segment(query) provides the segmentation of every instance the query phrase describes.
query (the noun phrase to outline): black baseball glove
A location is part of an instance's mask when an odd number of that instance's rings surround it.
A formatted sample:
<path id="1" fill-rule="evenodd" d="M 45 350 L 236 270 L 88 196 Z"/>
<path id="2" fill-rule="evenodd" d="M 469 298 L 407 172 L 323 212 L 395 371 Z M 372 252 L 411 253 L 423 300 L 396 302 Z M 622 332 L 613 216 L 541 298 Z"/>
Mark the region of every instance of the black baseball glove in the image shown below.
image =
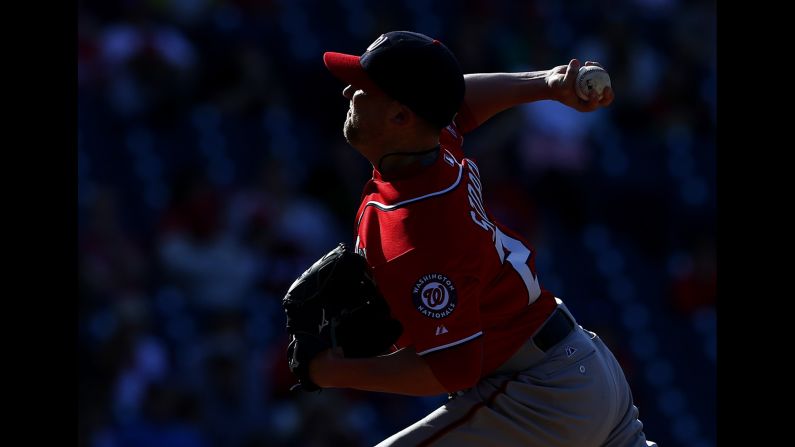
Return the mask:
<path id="1" fill-rule="evenodd" d="M 402 325 L 390 316 L 389 306 L 378 290 L 365 260 L 361 255 L 347 250 L 344 244 L 340 245 L 317 261 L 292 284 L 282 302 L 287 318 L 287 330 L 290 337 L 287 354 L 290 369 L 297 378 L 302 389 L 306 391 L 314 391 L 320 388 L 310 380 L 308 372 L 309 362 L 324 349 L 341 347 L 345 357 L 371 357 L 385 353 L 396 341 L 402 332 Z"/>

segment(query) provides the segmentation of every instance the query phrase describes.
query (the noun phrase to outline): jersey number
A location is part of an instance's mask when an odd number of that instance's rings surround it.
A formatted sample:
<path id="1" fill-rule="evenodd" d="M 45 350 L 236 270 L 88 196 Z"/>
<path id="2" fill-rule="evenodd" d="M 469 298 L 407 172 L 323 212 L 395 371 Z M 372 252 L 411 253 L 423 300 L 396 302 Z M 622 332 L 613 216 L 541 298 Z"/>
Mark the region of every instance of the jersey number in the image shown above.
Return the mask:
<path id="1" fill-rule="evenodd" d="M 540 296 L 541 292 L 540 286 L 536 274 L 535 276 L 527 263 L 531 255 L 531 251 L 520 241 L 509 236 L 502 232 L 499 228 L 495 228 L 495 245 L 501 261 L 504 263 L 506 259 L 521 277 L 527 289 L 529 300 L 528 304 L 532 304 Z M 506 258 L 506 251 L 508 252 Z"/>

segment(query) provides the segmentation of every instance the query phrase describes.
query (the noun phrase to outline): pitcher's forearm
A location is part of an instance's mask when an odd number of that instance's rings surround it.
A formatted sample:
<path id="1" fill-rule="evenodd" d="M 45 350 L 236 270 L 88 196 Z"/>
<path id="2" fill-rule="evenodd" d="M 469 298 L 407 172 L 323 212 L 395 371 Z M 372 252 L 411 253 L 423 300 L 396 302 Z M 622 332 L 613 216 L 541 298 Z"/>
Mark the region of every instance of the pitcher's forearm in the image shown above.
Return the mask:
<path id="1" fill-rule="evenodd" d="M 448 393 L 435 376 L 427 363 L 411 349 L 402 349 L 388 355 L 369 358 L 345 358 L 329 350 L 322 353 L 311 362 L 310 373 L 313 381 L 319 386 L 325 388 L 350 388 L 362 390 L 417 396 L 430 396 Z"/>
<path id="2" fill-rule="evenodd" d="M 466 86 L 465 104 L 477 126 L 481 124 L 500 112 L 521 104 L 537 101 L 553 99 L 553 91 L 547 83 L 546 78 L 548 71 L 537 71 L 533 72 L 499 73 L 476 73 L 464 75 Z"/>

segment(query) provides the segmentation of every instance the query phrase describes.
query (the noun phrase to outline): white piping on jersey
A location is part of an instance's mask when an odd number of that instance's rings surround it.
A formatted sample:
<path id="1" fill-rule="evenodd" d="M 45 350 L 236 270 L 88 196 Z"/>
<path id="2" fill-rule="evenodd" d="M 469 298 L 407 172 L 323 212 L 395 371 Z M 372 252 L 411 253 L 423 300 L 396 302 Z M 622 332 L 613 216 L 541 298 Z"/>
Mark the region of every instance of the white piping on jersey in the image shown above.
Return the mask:
<path id="1" fill-rule="evenodd" d="M 480 331 L 470 336 L 460 340 L 436 347 L 417 353 L 417 355 L 424 355 L 433 352 L 441 350 L 457 345 L 462 344 L 466 342 L 476 338 L 482 335 L 482 331 Z"/>
<path id="2" fill-rule="evenodd" d="M 357 227 L 359 225 L 365 213 L 365 209 L 371 205 L 383 211 L 391 211 L 409 204 L 415 202 L 436 196 L 442 195 L 456 188 L 462 179 L 463 169 L 463 165 L 456 162 L 459 169 L 457 179 L 449 186 L 445 189 L 407 200 L 390 205 L 375 201 L 368 201 L 364 206 L 360 217 L 357 223 Z M 446 150 L 445 156 L 449 154 L 452 159 L 456 159 Z"/>

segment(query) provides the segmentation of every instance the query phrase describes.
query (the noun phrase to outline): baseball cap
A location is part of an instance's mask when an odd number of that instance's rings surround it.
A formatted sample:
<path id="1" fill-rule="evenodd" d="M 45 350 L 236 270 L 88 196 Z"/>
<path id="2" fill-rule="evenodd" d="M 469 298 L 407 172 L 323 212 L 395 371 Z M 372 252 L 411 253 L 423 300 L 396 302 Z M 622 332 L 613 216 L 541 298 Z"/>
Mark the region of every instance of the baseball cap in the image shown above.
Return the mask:
<path id="1" fill-rule="evenodd" d="M 325 65 L 333 75 L 347 83 L 367 89 L 377 88 L 408 107 L 418 115 L 437 127 L 442 128 L 450 124 L 463 101 L 465 89 L 464 77 L 456 58 L 444 44 L 423 34 L 407 31 L 394 31 L 380 35 L 361 56 L 332 52 L 325 52 L 323 57 Z"/>

